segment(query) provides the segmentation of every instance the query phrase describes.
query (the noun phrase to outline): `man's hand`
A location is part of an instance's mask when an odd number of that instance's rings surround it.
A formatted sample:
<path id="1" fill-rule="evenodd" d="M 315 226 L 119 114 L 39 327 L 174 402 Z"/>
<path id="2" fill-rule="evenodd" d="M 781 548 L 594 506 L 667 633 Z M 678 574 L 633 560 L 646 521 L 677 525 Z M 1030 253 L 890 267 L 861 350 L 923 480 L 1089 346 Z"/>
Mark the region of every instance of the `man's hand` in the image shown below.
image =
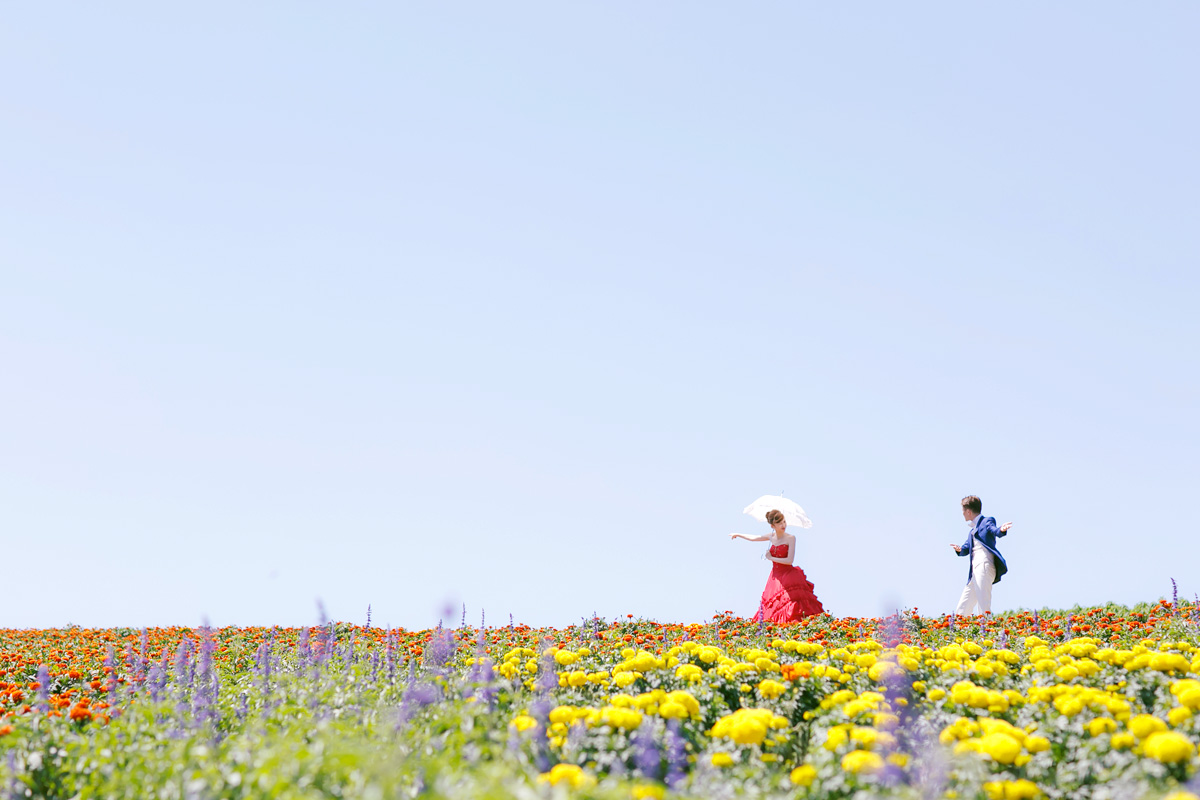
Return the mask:
<path id="1" fill-rule="evenodd" d="M 1010 528 L 1012 527 L 1013 523 L 1011 522 L 1006 522 L 1004 525 L 1000 526 L 999 530 L 1004 533 L 1007 533 Z"/>
<path id="2" fill-rule="evenodd" d="M 951 544 L 952 549 L 954 550 L 956 554 L 961 552 L 961 546 L 960 546 L 956 544 Z"/>

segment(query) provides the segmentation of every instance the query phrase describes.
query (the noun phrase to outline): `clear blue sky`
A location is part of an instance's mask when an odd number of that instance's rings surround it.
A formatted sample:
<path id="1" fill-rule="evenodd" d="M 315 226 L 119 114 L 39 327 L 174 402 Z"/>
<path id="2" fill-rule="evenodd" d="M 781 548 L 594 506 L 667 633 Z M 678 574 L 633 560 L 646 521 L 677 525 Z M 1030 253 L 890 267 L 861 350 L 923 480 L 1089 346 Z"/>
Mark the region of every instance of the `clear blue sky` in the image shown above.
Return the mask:
<path id="1" fill-rule="evenodd" d="M 900 604 L 934 614 L 952 610 L 968 568 L 947 546 L 966 537 L 958 499 L 979 493 L 986 513 L 1016 525 L 1002 545 L 1012 570 L 995 591 L 995 609 L 1141 601 L 1200 588 L 1193 514 L 1200 471 L 1198 332 L 1200 8 L 1191 3 L 876 4 L 595 3 L 13 5 L 0 28 L 0 520 L 5 626 L 308 623 L 321 597 L 333 618 L 414 627 L 435 624 L 445 603 L 466 604 L 471 621 L 565 624 L 595 612 L 698 622 L 725 608 L 751 615 L 769 569 L 757 545 L 727 540 L 729 531 L 760 532 L 740 509 L 761 494 L 783 492 L 803 503 L 816 525 L 801 535 L 799 560 L 833 614 L 874 615 Z"/>

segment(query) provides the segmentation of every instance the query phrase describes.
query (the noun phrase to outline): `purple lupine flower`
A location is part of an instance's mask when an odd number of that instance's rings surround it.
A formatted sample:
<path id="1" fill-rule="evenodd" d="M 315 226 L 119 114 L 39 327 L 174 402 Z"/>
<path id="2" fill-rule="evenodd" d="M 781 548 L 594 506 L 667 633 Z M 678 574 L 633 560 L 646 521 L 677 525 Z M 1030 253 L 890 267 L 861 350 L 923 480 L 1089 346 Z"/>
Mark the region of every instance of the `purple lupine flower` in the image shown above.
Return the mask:
<path id="1" fill-rule="evenodd" d="M 192 699 L 192 709 L 193 721 L 197 724 L 203 724 L 216 715 L 214 707 L 219 689 L 219 684 L 213 664 L 213 657 L 215 649 L 212 632 L 206 621 L 201 630 L 201 642 L 197 661 L 196 682 Z"/>
<path id="2" fill-rule="evenodd" d="M 1178 587 L 1174 578 L 1170 578 L 1173 587 L 1172 600 L 1172 609 L 1173 613 L 1178 613 Z"/>
<path id="3" fill-rule="evenodd" d="M 916 763 L 915 775 L 911 775 L 922 800 L 938 800 L 944 796 L 948 775 L 948 765 L 941 744 L 927 735 L 923 735 L 917 739 L 917 747 L 920 757 Z"/>
<path id="4" fill-rule="evenodd" d="M 536 682 L 536 686 L 540 691 L 549 692 L 558 687 L 557 664 L 553 656 L 543 654 Z M 548 638 L 543 644 L 547 646 L 550 640 Z"/>
<path id="5" fill-rule="evenodd" d="M 156 703 L 161 700 L 166 683 L 167 677 L 165 670 L 158 663 L 151 667 L 146 683 L 149 689 L 149 696 L 152 703 Z"/>
<path id="6" fill-rule="evenodd" d="M 148 628 L 143 628 L 141 634 L 139 644 L 139 654 L 138 667 L 135 673 L 135 677 L 139 682 L 145 678 L 149 666 L 148 657 Z"/>
<path id="7" fill-rule="evenodd" d="M 188 683 L 188 659 L 191 655 L 192 649 L 192 640 L 185 637 L 179 640 L 179 646 L 175 650 L 175 682 L 180 685 Z"/>
<path id="8" fill-rule="evenodd" d="M 6 760 L 7 771 L 10 776 L 8 788 L 9 796 L 12 800 L 24 800 L 26 787 L 17 777 L 20 771 L 17 769 L 16 754 L 16 748 L 10 748 Z"/>
<path id="9" fill-rule="evenodd" d="M 955 629 L 956 616 L 953 612 L 950 616 L 949 628 L 949 632 L 952 633 L 956 630 Z"/>
<path id="10" fill-rule="evenodd" d="M 685 779 L 688 765 L 685 739 L 680 734 L 680 724 L 677 718 L 668 720 L 666 731 L 666 746 L 667 772 L 665 780 L 668 786 L 673 789 L 677 789 Z"/>
<path id="11" fill-rule="evenodd" d="M 124 674 L 127 676 L 133 676 L 136 682 L 137 672 L 137 666 L 136 655 L 132 643 L 127 643 L 124 661 Z"/>
<path id="12" fill-rule="evenodd" d="M 309 639 L 309 629 L 306 627 L 301 629 L 297 642 L 295 650 L 298 668 L 303 668 L 307 666 L 310 654 Z"/>
<path id="13" fill-rule="evenodd" d="M 452 634 L 439 622 L 439 626 L 429 646 L 425 652 L 427 663 L 436 670 L 441 670 L 445 668 L 454 656 L 455 644 Z"/>
<path id="14" fill-rule="evenodd" d="M 997 639 L 997 645 L 999 649 L 1007 649 L 1008 645 L 1008 635 L 1006 630 L 1002 629 Z"/>
<path id="15" fill-rule="evenodd" d="M 655 781 L 660 777 L 662 756 L 648 724 L 643 724 L 635 730 L 632 742 L 635 753 L 635 766 L 644 777 Z"/>
<path id="16" fill-rule="evenodd" d="M 895 648 L 899 643 L 901 636 L 901 623 L 899 610 L 893 614 L 884 619 L 880 636 L 883 640 L 883 644 L 888 648 Z"/>
<path id="17" fill-rule="evenodd" d="M 441 697 L 441 691 L 437 686 L 431 683 L 419 683 L 411 682 L 402 696 L 401 704 L 398 711 L 396 726 L 397 731 L 402 726 L 416 713 L 420 710 L 439 701 Z"/>
<path id="18" fill-rule="evenodd" d="M 1035 608 L 1033 615 L 1033 624 L 1036 631 L 1040 631 L 1040 622 L 1038 612 Z"/>
<path id="19" fill-rule="evenodd" d="M 334 654 L 337 638 L 337 633 L 334 621 L 330 620 L 326 626 L 327 630 L 323 634 L 321 661 L 322 666 L 326 665 Z"/>
<path id="20" fill-rule="evenodd" d="M 366 629 L 370 629 L 371 625 L 371 604 L 369 604 L 367 610 Z"/>
<path id="21" fill-rule="evenodd" d="M 465 602 L 462 605 L 462 614 L 460 622 L 460 628 L 465 627 L 466 615 L 466 607 Z"/>
<path id="22" fill-rule="evenodd" d="M 326 609 L 321 598 L 316 599 L 319 622 L 320 627 L 324 627 L 330 620 L 326 612 Z"/>
<path id="23" fill-rule="evenodd" d="M 49 696 L 51 681 L 48 666 L 44 664 L 39 666 L 36 674 L 36 678 L 38 685 L 35 707 L 38 711 L 45 712 L 49 710 Z"/>
<path id="24" fill-rule="evenodd" d="M 510 632 L 514 630 L 515 628 L 513 617 L 513 615 L 510 611 Z"/>
<path id="25" fill-rule="evenodd" d="M 117 660 L 113 646 L 111 644 L 107 647 L 105 659 L 103 663 L 104 671 L 108 676 L 108 680 L 106 690 L 110 697 L 115 696 L 118 685 L 118 679 Z"/>
<path id="26" fill-rule="evenodd" d="M 393 633 L 389 628 L 384 639 L 384 652 L 385 674 L 389 685 L 394 683 L 395 675 L 395 663 L 393 655 Z"/>
<path id="27" fill-rule="evenodd" d="M 475 662 L 468 679 L 473 686 L 469 693 L 491 706 L 498 692 L 493 683 L 494 674 L 493 663 L 486 655 L 486 632 L 481 627 L 477 640 Z"/>
<path id="28" fill-rule="evenodd" d="M 261 683 L 264 687 L 269 683 L 270 665 L 269 646 L 267 642 L 263 642 L 256 651 L 254 673 L 261 679 Z"/>

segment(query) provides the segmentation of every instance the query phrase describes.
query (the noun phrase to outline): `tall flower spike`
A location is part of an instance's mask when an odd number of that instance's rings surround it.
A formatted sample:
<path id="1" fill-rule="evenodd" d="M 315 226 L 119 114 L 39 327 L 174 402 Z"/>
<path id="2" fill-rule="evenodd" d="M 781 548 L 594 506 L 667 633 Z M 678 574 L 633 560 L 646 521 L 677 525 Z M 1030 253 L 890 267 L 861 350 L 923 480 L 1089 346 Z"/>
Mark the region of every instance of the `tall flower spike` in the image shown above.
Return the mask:
<path id="1" fill-rule="evenodd" d="M 36 678 L 38 685 L 36 707 L 38 711 L 43 712 L 49 710 L 49 701 L 50 679 L 49 670 L 46 664 L 41 664 L 38 669 L 36 674 Z"/>
<path id="2" fill-rule="evenodd" d="M 634 732 L 633 741 L 635 752 L 635 763 L 638 770 L 644 777 L 653 780 L 658 780 L 661 775 L 661 754 L 654 737 L 651 724 L 642 724 Z"/>
<path id="3" fill-rule="evenodd" d="M 680 726 L 678 718 L 668 720 L 666 731 L 666 747 L 667 767 L 666 784 L 673 789 L 678 788 L 685 778 L 687 771 L 687 762 L 686 743 L 679 731 Z"/>

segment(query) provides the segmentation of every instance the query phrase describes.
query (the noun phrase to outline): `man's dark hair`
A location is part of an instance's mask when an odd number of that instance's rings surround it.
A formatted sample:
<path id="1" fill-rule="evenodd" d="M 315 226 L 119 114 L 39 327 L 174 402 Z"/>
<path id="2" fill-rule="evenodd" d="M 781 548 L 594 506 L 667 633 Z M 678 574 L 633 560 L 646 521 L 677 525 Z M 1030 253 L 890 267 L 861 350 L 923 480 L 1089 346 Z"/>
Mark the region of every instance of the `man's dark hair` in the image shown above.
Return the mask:
<path id="1" fill-rule="evenodd" d="M 962 507 L 968 509 L 975 514 L 980 514 L 982 510 L 982 502 L 979 497 L 972 495 L 962 498 Z"/>

